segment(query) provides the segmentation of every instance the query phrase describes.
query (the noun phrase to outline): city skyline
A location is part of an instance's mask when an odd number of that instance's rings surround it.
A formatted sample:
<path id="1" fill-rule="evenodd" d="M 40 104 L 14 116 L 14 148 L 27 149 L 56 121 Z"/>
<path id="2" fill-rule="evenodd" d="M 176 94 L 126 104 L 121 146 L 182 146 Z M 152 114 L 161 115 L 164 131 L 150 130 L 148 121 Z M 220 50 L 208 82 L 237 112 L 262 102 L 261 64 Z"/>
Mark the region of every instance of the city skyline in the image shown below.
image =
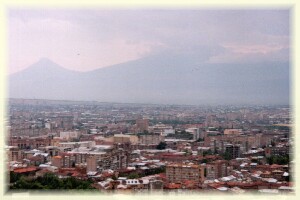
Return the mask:
<path id="1" fill-rule="evenodd" d="M 173 192 L 180 194 L 213 194 L 217 192 L 235 194 L 253 194 L 258 193 L 287 194 L 294 193 L 294 138 L 291 131 L 293 119 L 290 115 L 290 106 L 225 106 L 215 107 L 108 104 L 85 102 L 70 102 L 42 100 L 9 99 L 9 110 L 10 116 L 6 146 L 7 164 L 10 170 L 8 192 L 13 193 L 18 189 L 30 190 L 61 189 L 86 189 L 105 193 L 111 191 L 119 193 L 135 194 L 141 192 L 148 194 L 159 192 L 166 193 Z"/>

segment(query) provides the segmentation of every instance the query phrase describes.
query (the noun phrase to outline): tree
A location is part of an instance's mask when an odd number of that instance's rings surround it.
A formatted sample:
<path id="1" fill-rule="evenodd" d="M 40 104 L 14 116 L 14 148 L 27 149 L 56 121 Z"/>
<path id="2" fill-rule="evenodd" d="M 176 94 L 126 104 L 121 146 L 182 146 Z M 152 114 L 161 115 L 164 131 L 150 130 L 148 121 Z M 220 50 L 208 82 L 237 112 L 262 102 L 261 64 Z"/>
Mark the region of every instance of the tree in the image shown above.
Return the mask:
<path id="1" fill-rule="evenodd" d="M 166 149 L 167 144 L 165 142 L 161 142 L 157 145 L 156 149 L 161 150 Z"/>
<path id="2" fill-rule="evenodd" d="M 41 183 L 37 182 L 34 182 L 31 188 L 32 189 L 46 189 L 46 187 L 44 187 Z"/>
<path id="3" fill-rule="evenodd" d="M 115 173 L 112 177 L 113 180 L 117 180 L 118 179 Z"/>
<path id="4" fill-rule="evenodd" d="M 13 189 L 31 189 L 31 185 L 30 184 L 26 179 L 24 176 L 21 176 L 19 180 L 13 185 Z"/>
<path id="5" fill-rule="evenodd" d="M 272 139 L 271 144 L 274 148 L 275 144 L 275 143 Z"/>
<path id="6" fill-rule="evenodd" d="M 10 183 L 13 183 L 20 179 L 21 175 L 16 173 L 12 171 L 10 173 Z"/>
<path id="7" fill-rule="evenodd" d="M 183 155 L 187 156 L 188 154 L 188 150 L 186 149 L 184 150 L 185 154 Z"/>
<path id="8" fill-rule="evenodd" d="M 273 156 L 275 155 L 268 157 L 267 159 L 267 163 L 271 165 L 274 164 L 285 165 L 289 163 L 289 157 L 288 155 L 282 156 Z"/>
<path id="9" fill-rule="evenodd" d="M 213 155 L 213 153 L 211 149 L 208 150 L 203 152 L 203 156 L 209 155 Z"/>
<path id="10" fill-rule="evenodd" d="M 51 173 L 46 173 L 43 177 L 39 177 L 35 179 L 30 179 L 30 180 L 23 176 L 22 176 L 15 182 L 16 183 L 9 188 L 12 189 L 95 189 L 91 186 L 92 182 L 90 181 L 85 181 L 76 179 L 73 177 L 67 178 L 62 180 L 57 177 L 57 176 Z"/>
<path id="11" fill-rule="evenodd" d="M 136 174 L 130 174 L 128 177 L 128 179 L 134 179 L 139 178 L 139 175 L 135 173 Z"/>
<path id="12" fill-rule="evenodd" d="M 163 167 L 156 168 L 145 170 L 145 176 L 147 176 L 161 173 L 165 173 L 166 168 L 162 166 Z"/>
<path id="13" fill-rule="evenodd" d="M 225 160 L 231 160 L 232 159 L 231 154 L 226 151 L 224 151 L 226 152 L 222 155 Z"/>

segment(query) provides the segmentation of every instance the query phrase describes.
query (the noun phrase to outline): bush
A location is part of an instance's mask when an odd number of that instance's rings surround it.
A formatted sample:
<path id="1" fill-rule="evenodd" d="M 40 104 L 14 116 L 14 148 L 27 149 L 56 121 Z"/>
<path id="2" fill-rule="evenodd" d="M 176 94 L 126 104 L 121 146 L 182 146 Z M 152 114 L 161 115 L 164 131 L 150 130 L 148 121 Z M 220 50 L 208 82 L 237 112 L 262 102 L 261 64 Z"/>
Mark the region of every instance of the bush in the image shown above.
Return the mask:
<path id="1" fill-rule="evenodd" d="M 28 180 L 26 177 L 22 176 L 9 188 L 12 189 L 95 189 L 91 186 L 92 182 L 91 181 L 87 181 L 75 179 L 76 178 L 71 177 L 64 179 L 60 179 L 55 175 L 51 173 L 46 173 L 43 177 L 39 177 L 35 179 Z"/>

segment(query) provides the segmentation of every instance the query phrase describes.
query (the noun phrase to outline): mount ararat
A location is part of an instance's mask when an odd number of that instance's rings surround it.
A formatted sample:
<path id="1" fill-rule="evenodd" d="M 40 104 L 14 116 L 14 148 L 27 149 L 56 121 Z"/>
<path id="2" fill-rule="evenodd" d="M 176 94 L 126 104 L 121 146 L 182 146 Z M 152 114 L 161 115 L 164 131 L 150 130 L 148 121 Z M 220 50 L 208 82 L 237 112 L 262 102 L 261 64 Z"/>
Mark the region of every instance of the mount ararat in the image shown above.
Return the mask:
<path id="1" fill-rule="evenodd" d="M 187 104 L 289 104 L 289 82 L 289 63 L 285 62 L 276 62 L 229 64 L 213 64 L 200 61 L 197 56 L 179 55 L 170 55 L 161 54 L 146 57 L 132 61 L 86 72 L 71 71 L 45 58 L 30 66 L 24 70 L 13 74 L 9 76 L 9 98 L 16 98 L 41 99 L 76 100 L 130 103 Z"/>

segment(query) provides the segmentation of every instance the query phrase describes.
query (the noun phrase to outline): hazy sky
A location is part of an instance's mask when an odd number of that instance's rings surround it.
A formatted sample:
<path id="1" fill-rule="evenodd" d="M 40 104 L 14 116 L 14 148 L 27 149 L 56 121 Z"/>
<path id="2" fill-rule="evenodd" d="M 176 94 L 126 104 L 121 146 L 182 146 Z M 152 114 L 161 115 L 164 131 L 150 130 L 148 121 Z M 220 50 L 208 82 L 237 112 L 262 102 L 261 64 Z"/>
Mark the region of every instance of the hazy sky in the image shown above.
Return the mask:
<path id="1" fill-rule="evenodd" d="M 9 72 L 11 73 L 19 71 L 38 61 L 41 57 L 46 57 L 69 69 L 80 71 L 86 71 L 115 64 L 137 59 L 149 55 L 167 51 L 182 53 L 203 52 L 203 62 L 214 63 L 234 63 L 276 61 L 289 61 L 289 10 L 141 10 L 106 10 L 44 9 L 11 9 L 8 14 L 9 56 Z"/>

